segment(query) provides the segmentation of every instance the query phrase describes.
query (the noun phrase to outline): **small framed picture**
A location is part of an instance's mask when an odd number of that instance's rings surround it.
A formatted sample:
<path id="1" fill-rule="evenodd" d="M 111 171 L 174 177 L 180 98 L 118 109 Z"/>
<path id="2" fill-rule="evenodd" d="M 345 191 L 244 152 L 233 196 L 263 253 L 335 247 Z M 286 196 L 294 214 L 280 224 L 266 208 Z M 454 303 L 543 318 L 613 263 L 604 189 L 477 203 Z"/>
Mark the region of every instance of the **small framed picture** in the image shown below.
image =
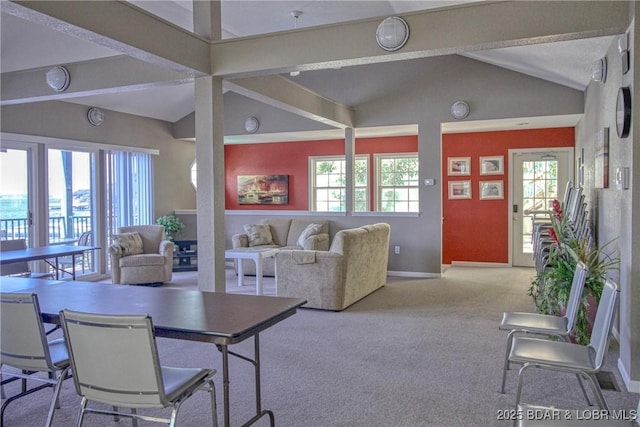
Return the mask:
<path id="1" fill-rule="evenodd" d="M 480 157 L 480 175 L 504 175 L 504 156 L 500 155 L 501 156 L 490 156 Z"/>
<path id="2" fill-rule="evenodd" d="M 504 199 L 503 186 L 503 181 L 479 181 L 480 200 Z"/>
<path id="3" fill-rule="evenodd" d="M 462 176 L 471 174 L 471 157 L 449 157 L 448 160 L 448 176 Z"/>
<path id="4" fill-rule="evenodd" d="M 471 188 L 471 181 L 449 181 L 448 185 L 449 191 L 449 199 L 471 199 L 472 195 Z"/>

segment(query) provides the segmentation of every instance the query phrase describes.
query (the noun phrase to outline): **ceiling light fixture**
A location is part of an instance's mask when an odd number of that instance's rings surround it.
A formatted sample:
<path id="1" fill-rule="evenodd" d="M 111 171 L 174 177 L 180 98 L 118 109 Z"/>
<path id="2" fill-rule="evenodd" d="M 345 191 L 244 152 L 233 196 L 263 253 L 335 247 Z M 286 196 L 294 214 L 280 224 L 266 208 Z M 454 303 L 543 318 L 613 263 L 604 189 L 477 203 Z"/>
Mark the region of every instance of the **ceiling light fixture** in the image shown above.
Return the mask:
<path id="1" fill-rule="evenodd" d="M 298 19 L 301 15 L 303 12 L 299 10 L 294 10 L 290 12 L 291 15 L 294 19 L 294 29 L 297 29 L 297 25 Z M 299 76 L 301 72 L 298 70 L 294 70 L 296 71 L 291 71 L 290 74 L 291 77 L 295 77 Z"/>
<path id="2" fill-rule="evenodd" d="M 56 66 L 47 71 L 46 76 L 46 81 L 49 87 L 55 91 L 60 92 L 65 91 L 68 87 L 70 83 L 70 75 L 68 71 L 65 67 L 61 66 Z"/>
<path id="3" fill-rule="evenodd" d="M 386 51 L 396 51 L 403 47 L 406 43 L 409 37 L 409 27 L 406 21 L 399 17 L 394 16 L 384 19 L 377 28 L 376 35 L 376 39 L 379 46 Z"/>
<path id="4" fill-rule="evenodd" d="M 461 120 L 465 118 L 469 115 L 470 109 L 469 104 L 464 101 L 458 100 L 453 103 L 450 110 L 451 115 L 457 120 Z"/>
<path id="5" fill-rule="evenodd" d="M 103 111 L 95 107 L 91 107 L 87 112 L 87 118 L 90 124 L 94 126 L 98 126 L 102 124 L 104 121 L 105 116 Z"/>

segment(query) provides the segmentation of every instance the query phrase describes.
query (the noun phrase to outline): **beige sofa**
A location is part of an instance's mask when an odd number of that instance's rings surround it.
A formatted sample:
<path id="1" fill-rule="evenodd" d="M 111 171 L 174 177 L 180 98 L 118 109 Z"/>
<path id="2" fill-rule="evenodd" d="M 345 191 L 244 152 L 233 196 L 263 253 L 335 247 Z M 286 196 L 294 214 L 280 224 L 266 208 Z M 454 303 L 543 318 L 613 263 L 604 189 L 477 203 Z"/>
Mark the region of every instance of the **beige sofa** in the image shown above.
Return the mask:
<path id="1" fill-rule="evenodd" d="M 353 229 L 347 229 L 336 232 L 328 252 L 305 250 L 301 251 L 281 250 L 276 255 L 276 284 L 278 296 L 303 298 L 308 301 L 304 307 L 339 311 L 344 309 L 386 284 L 390 228 L 385 222 Z"/>
<path id="2" fill-rule="evenodd" d="M 329 248 L 329 224 L 327 220 L 309 219 L 273 218 L 260 220 L 260 224 L 268 225 L 273 241 L 269 244 L 252 246 L 255 247 L 274 247 L 292 250 L 314 250 L 327 251 Z M 298 241 L 301 234 L 310 224 L 318 224 L 323 225 L 319 233 L 310 236 L 304 241 L 302 246 L 298 246 Z M 232 242 L 233 248 L 246 247 L 250 247 L 249 235 L 245 232 L 236 234 L 232 236 Z M 263 276 L 275 276 L 274 258 L 265 258 L 263 262 Z M 255 275 L 255 263 L 246 261 L 243 265 L 243 273 L 246 275 Z"/>

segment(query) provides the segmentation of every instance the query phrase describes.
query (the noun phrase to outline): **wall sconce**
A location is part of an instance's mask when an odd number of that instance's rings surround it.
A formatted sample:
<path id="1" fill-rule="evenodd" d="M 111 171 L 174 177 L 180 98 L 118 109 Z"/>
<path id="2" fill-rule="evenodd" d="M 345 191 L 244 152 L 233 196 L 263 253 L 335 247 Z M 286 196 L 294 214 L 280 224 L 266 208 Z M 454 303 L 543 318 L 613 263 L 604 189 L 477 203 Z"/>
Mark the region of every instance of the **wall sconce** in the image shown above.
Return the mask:
<path id="1" fill-rule="evenodd" d="M 624 75 L 629 71 L 630 65 L 630 53 L 628 49 L 628 34 L 626 33 L 618 37 L 618 50 L 621 55 L 622 67 L 622 71 Z"/>
<path id="2" fill-rule="evenodd" d="M 596 61 L 591 64 L 591 79 L 596 82 L 604 84 L 606 80 L 607 74 L 607 61 L 606 56 Z"/>

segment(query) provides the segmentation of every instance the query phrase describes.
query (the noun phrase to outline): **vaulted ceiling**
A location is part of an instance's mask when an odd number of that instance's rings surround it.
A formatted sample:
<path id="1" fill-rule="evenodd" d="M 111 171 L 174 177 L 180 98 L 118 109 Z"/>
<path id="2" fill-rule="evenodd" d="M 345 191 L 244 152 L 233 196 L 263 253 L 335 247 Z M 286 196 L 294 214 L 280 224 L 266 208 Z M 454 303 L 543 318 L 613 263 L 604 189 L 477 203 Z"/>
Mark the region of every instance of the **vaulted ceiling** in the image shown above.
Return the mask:
<path id="1" fill-rule="evenodd" d="M 339 24 L 348 25 L 372 18 L 408 14 L 423 10 L 464 5 L 475 1 L 328 1 L 323 0 L 279 1 L 263 0 L 259 1 L 223 0 L 221 4 L 223 41 L 282 32 L 299 31 L 313 27 Z M 89 40 L 85 34 L 79 34 L 62 25 L 55 26 L 33 18 L 25 19 L 18 13 L 6 11 L 9 1 L 1 1 L 2 10 L 0 31 L 1 53 L 0 69 L 2 73 L 35 72 L 42 74 L 51 66 L 79 63 L 95 63 L 98 70 L 101 61 L 120 56 L 123 52 Z M 593 62 L 601 58 L 617 36 L 609 31 L 588 31 L 582 36 L 566 37 L 562 40 L 551 38 L 549 43 L 512 43 L 508 46 L 484 50 L 458 49 L 456 53 L 583 91 L 591 79 L 590 67 Z M 189 77 L 175 78 L 175 84 L 150 85 L 134 84 L 120 90 L 88 90 L 61 100 L 173 122 L 193 112 L 195 101 L 193 80 Z M 193 1 L 129 1 L 135 6 L 174 25 L 193 31 Z M 336 101 L 349 105 L 353 100 L 341 99 L 341 94 L 331 94 Z M 290 77 L 293 82 L 304 82 L 303 78 Z M 320 71 L 336 73 L 341 71 L 328 68 Z M 137 67 L 140 73 L 154 71 Z M 456 28 L 450 28 L 451 34 L 455 36 Z M 2 101 L 6 106 L 6 98 L 3 91 Z"/>

